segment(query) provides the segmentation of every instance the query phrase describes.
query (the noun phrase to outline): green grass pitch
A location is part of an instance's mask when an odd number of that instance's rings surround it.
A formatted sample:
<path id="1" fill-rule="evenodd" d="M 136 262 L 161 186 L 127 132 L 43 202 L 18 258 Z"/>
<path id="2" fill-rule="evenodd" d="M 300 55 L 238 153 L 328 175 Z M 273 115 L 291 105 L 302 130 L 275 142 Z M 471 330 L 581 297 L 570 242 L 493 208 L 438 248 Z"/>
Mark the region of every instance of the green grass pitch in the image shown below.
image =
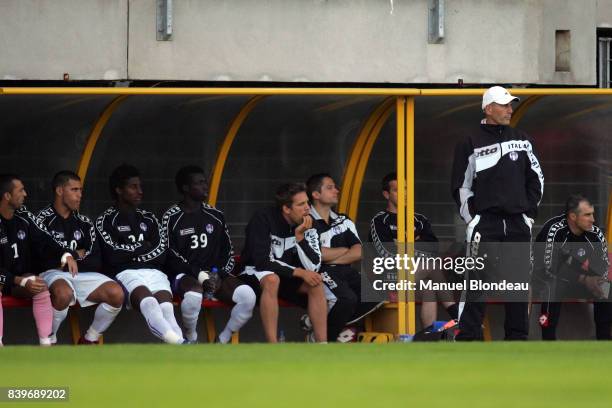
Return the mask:
<path id="1" fill-rule="evenodd" d="M 609 391 L 612 382 L 612 344 L 599 342 L 515 343 L 491 343 L 333 344 L 326 345 L 306 344 L 265 344 L 168 346 L 164 345 L 106 345 L 99 347 L 60 346 L 49 348 L 11 346 L 0 349 L 0 386 L 34 387 L 67 386 L 71 389 L 69 403 L 0 403 L 0 408 L 4 406 L 153 407 L 310 407 L 522 407 L 611 407 Z"/>

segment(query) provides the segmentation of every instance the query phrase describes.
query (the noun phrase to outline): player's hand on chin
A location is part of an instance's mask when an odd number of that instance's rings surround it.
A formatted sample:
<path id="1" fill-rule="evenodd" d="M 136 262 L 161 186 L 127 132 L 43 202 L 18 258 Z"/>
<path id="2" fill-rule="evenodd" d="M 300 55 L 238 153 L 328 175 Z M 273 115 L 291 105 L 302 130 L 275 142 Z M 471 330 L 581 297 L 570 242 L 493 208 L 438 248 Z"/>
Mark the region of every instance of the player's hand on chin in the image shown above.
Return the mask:
<path id="1" fill-rule="evenodd" d="M 295 232 L 296 241 L 299 242 L 303 240 L 305 231 L 312 228 L 313 218 L 309 215 L 307 215 L 303 217 L 303 221 L 300 225 L 296 227 Z"/>

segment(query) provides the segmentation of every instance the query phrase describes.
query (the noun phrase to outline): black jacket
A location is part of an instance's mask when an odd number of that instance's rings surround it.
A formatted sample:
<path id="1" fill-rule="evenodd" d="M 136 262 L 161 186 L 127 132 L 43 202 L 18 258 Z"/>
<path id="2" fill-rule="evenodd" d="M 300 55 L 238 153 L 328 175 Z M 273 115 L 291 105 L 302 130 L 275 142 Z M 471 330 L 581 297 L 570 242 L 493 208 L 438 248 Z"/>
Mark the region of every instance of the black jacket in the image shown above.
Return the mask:
<path id="1" fill-rule="evenodd" d="M 385 210 L 378 213 L 371 219 L 368 241 L 373 243 L 377 253 L 381 256 L 396 256 L 388 250 L 393 246 L 383 244 L 396 242 L 397 238 L 397 214 L 389 212 Z M 434 233 L 428 218 L 421 214 L 415 212 L 414 217 L 414 234 L 415 240 L 418 236 L 418 240 L 415 244 L 426 242 L 431 243 L 437 243 L 438 239 Z M 429 252 L 437 250 L 437 244 L 430 244 L 426 245 L 415 245 L 423 251 Z"/>
<path id="2" fill-rule="evenodd" d="M 54 268 L 59 268 L 63 254 L 72 252 L 67 250 L 49 234 L 44 225 L 30 212 L 24 206 L 16 211 L 12 219 L 8 220 L 0 217 L 0 274 L 3 275 L 4 284 L 10 287 L 14 284 L 14 277 L 30 273 L 34 274 L 40 272 L 40 268 L 35 261 L 41 258 L 48 259 Z"/>
<path id="3" fill-rule="evenodd" d="M 159 222 L 153 213 L 140 209 L 132 211 L 121 211 L 113 206 L 108 209 L 96 219 L 96 230 L 102 253 L 103 267 L 106 274 L 113 276 L 127 269 L 156 269 L 162 271 L 165 261 L 165 251 L 166 245 L 160 231 Z"/>
<path id="4" fill-rule="evenodd" d="M 468 223 L 477 214 L 487 213 L 503 215 L 509 215 L 525 213 L 529 218 L 536 218 L 537 209 L 543 194 L 544 176 L 532 145 L 525 133 L 510 127 L 481 124 L 472 134 L 456 146 L 451 183 L 453 196 L 459 208 L 461 217 Z"/>
<path id="5" fill-rule="evenodd" d="M 169 275 L 174 276 L 183 273 L 193 276 L 197 278 L 200 271 L 204 270 L 209 271 L 214 267 L 218 268 L 221 278 L 232 272 L 234 265 L 233 250 L 228 229 L 222 212 L 217 209 L 206 204 L 202 204 L 199 211 L 188 213 L 182 210 L 179 205 L 174 205 L 165 212 L 162 218 L 162 229 L 168 248 L 166 262 L 166 270 Z"/>
<path id="6" fill-rule="evenodd" d="M 79 272 L 99 272 L 102 270 L 101 253 L 96 237 L 95 229 L 92 221 L 87 217 L 77 212 L 72 212 L 69 217 L 65 219 L 57 213 L 52 204 L 50 204 L 39 212 L 37 217 L 58 242 L 62 243 L 65 248 L 74 251 L 81 250 L 85 251 L 84 256 L 76 258 L 79 270 Z M 40 263 L 43 270 L 48 270 L 56 267 L 56 259 L 48 254 L 44 253 Z"/>
<path id="7" fill-rule="evenodd" d="M 549 277 L 553 276 L 566 281 L 576 281 L 581 273 L 588 273 L 603 276 L 607 274 L 609 265 L 607 243 L 601 228 L 594 226 L 592 231 L 587 231 L 578 236 L 573 234 L 570 229 L 565 215 L 559 215 L 548 220 L 536 238 L 535 265 L 535 272 L 540 276 Z M 588 266 L 588 271 L 584 269 Z"/>
<path id="8" fill-rule="evenodd" d="M 284 277 L 292 277 L 294 269 L 298 267 L 318 272 L 321 264 L 321 255 L 319 243 L 319 236 L 314 228 L 305 231 L 305 238 L 296 245 L 296 241 L 294 233 L 295 227 L 288 224 L 283 217 L 279 209 L 271 207 L 259 211 L 252 217 L 246 228 L 246 236 L 245 245 L 241 257 L 241 261 L 247 268 L 252 267 L 259 271 L 270 271 Z"/>

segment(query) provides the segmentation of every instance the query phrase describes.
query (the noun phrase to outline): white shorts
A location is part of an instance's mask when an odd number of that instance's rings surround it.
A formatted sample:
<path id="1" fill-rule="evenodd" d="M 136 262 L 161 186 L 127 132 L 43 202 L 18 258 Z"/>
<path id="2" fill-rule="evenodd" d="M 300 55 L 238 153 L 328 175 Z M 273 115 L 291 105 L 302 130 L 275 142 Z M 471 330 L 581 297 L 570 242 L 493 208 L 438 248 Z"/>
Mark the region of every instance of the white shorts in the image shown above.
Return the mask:
<path id="1" fill-rule="evenodd" d="M 81 272 L 73 277 L 71 273 L 59 270 L 50 270 L 40 274 L 49 288 L 56 280 L 61 279 L 67 282 L 73 292 L 73 298 L 70 303 L 70 306 L 74 305 L 77 300 L 81 307 L 86 307 L 96 304 L 87 299 L 91 293 L 104 283 L 109 282 L 114 282 L 112 279 L 100 273 L 94 272 Z"/>
<path id="2" fill-rule="evenodd" d="M 274 272 L 268 271 L 260 271 L 256 270 L 253 266 L 246 266 L 243 273 L 248 275 L 252 275 L 254 276 L 260 281 L 266 276 L 271 275 L 269 274 L 274 274 Z"/>
<path id="3" fill-rule="evenodd" d="M 129 298 L 133 290 L 140 286 L 144 286 L 153 294 L 154 294 L 160 291 L 166 291 L 172 294 L 170 283 L 167 276 L 161 271 L 154 269 L 127 269 L 116 275 L 116 279 L 120 282 L 127 292 L 126 302 L 129 306 Z"/>

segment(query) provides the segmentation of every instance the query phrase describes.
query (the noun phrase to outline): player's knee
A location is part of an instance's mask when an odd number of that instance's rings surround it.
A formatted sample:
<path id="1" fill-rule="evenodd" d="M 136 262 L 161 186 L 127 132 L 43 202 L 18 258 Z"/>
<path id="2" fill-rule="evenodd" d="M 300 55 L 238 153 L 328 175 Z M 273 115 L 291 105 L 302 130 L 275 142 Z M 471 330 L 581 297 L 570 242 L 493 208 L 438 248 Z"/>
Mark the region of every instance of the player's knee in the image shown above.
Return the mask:
<path id="1" fill-rule="evenodd" d="M 312 287 L 314 286 L 307 286 L 307 293 L 309 297 L 322 298 L 326 297 L 325 296 L 324 291 L 324 285 L 320 284 L 319 285 Z"/>
<path id="2" fill-rule="evenodd" d="M 278 275 L 274 274 L 270 274 L 261 279 L 260 284 L 262 288 L 262 292 L 270 294 L 276 294 L 280 285 L 280 279 Z"/>
<path id="3" fill-rule="evenodd" d="M 124 302 L 124 293 L 121 287 L 117 284 L 112 284 L 114 285 L 110 285 L 106 292 L 106 303 L 112 306 L 117 308 L 122 306 Z"/>
<path id="4" fill-rule="evenodd" d="M 62 310 L 68 307 L 72 301 L 74 296 L 73 290 L 66 284 L 53 284 L 50 290 L 51 299 L 53 307 L 57 310 Z"/>
<path id="5" fill-rule="evenodd" d="M 256 303 L 256 294 L 250 286 L 246 285 L 242 285 L 235 289 L 233 299 L 236 304 L 240 304 L 245 306 L 252 310 Z"/>

